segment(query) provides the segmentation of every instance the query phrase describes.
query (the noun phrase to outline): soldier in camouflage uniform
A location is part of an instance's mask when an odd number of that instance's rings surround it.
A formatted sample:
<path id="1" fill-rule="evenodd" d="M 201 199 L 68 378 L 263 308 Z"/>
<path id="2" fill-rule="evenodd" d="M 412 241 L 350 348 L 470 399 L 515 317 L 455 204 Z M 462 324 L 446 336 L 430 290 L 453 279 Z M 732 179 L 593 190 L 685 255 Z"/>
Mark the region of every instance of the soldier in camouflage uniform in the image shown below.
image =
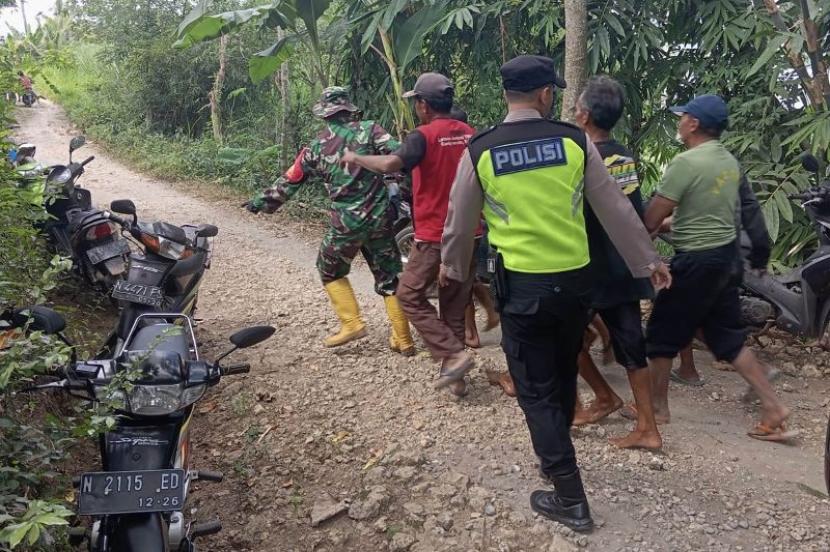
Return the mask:
<path id="1" fill-rule="evenodd" d="M 319 175 L 324 181 L 331 203 L 329 228 L 322 242 L 317 261 L 317 267 L 334 309 L 341 321 L 341 331 L 325 340 L 326 346 L 334 347 L 365 336 L 366 330 L 353 291 L 347 278 L 354 257 L 361 251 L 374 276 L 376 292 L 384 298 L 392 329 L 390 345 L 395 351 L 408 356 L 415 353 L 408 323 L 394 295 L 402 268 L 400 254 L 392 232 L 393 215 L 387 187 L 381 176 L 355 166 L 343 166 L 340 158 L 346 149 L 367 154 L 388 154 L 401 145 L 376 122 L 356 120 L 358 109 L 350 102 L 347 89 L 340 87 L 329 87 L 323 91 L 321 99 L 313 108 L 313 113 L 326 121 L 326 127 L 296 158 L 292 166 L 269 188 L 262 191 L 244 205 L 251 212 L 274 213 L 296 193 L 303 182 L 313 175 Z"/>

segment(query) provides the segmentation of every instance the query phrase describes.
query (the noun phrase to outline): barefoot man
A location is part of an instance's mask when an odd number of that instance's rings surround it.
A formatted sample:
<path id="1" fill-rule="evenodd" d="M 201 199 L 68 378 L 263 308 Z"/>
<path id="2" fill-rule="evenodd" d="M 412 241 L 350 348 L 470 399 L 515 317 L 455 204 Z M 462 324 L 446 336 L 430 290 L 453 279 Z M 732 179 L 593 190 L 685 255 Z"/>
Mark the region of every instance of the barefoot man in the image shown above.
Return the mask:
<path id="1" fill-rule="evenodd" d="M 594 270 L 597 274 L 596 291 L 592 299 L 594 307 L 608 328 L 616 361 L 626 369 L 638 414 L 636 427 L 629 435 L 611 441 L 619 447 L 657 449 L 663 444 L 655 422 L 652 408 L 650 382 L 640 310 L 640 300 L 653 298 L 653 289 L 648 279 L 633 277 L 608 236 L 599 224 L 591 224 L 592 212 L 588 217 L 592 245 L 591 258 L 600 270 Z M 591 78 L 577 102 L 576 121 L 595 145 L 609 171 L 638 214 L 642 217 L 643 207 L 636 165 L 631 152 L 621 144 L 611 138 L 610 133 L 622 114 L 624 106 L 624 92 L 619 83 L 606 75 Z M 587 351 L 583 350 L 579 363 L 580 373 L 595 391 L 596 399 L 590 407 L 575 414 L 574 425 L 596 422 L 622 406 L 622 401 L 610 387 L 598 370 Z"/>
<path id="2" fill-rule="evenodd" d="M 761 421 L 748 433 L 753 438 L 770 441 L 785 441 L 794 435 L 784 425 L 791 412 L 780 401 L 767 379 L 765 370 L 752 351 L 745 346 L 746 332 L 741 320 L 738 284 L 740 279 L 735 270 L 736 244 L 735 225 L 741 175 L 739 164 L 719 140 L 728 124 L 728 111 L 725 102 L 716 95 L 702 95 L 683 106 L 671 108 L 679 116 L 678 137 L 688 149 L 675 157 L 666 169 L 656 195 L 646 212 L 645 221 L 650 232 L 656 232 L 673 212 L 672 233 L 676 253 L 671 262 L 674 285 L 657 295 L 647 329 L 647 353 L 651 363 L 654 409 L 657 422 L 669 423 L 668 385 L 672 360 L 692 339 L 699 327 L 707 346 L 718 360 L 729 362 L 756 391 L 761 401 Z"/>

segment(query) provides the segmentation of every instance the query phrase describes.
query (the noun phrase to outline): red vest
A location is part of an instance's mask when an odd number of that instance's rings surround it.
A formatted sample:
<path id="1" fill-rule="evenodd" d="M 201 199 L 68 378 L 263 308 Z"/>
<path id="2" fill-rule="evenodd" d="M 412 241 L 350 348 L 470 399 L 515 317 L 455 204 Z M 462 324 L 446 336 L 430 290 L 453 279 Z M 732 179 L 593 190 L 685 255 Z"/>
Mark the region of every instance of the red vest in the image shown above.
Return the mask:
<path id="1" fill-rule="evenodd" d="M 412 172 L 413 182 L 413 207 L 415 239 L 421 241 L 440 243 L 448 210 L 449 196 L 459 162 L 474 131 L 469 125 L 455 119 L 441 118 L 416 128 L 425 138 L 427 152 Z"/>

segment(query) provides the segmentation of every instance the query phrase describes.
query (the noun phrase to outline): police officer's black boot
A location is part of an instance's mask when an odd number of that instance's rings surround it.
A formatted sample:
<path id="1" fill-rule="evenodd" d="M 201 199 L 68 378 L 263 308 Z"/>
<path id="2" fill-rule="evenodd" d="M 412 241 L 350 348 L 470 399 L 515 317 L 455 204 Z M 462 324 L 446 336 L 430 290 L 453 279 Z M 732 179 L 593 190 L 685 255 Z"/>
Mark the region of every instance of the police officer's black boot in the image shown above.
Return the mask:
<path id="1" fill-rule="evenodd" d="M 594 523 L 591 517 L 587 499 L 584 490 L 579 470 L 578 469 L 566 476 L 551 476 L 555 489 L 551 491 L 538 490 L 533 492 L 530 498 L 531 508 L 541 515 L 563 524 L 577 532 L 586 532 L 593 529 Z"/>

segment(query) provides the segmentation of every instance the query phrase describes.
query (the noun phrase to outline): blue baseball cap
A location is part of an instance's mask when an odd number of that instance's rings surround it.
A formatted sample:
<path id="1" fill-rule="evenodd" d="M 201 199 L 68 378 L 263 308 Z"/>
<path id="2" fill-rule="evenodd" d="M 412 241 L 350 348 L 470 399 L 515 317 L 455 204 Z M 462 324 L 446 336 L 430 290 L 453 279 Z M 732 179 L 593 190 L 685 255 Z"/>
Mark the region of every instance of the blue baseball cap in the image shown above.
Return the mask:
<path id="1" fill-rule="evenodd" d="M 701 125 L 708 128 L 725 128 L 728 123 L 728 109 L 726 103 L 720 96 L 708 94 L 696 97 L 685 105 L 670 107 L 670 111 L 678 115 L 688 114 L 693 117 L 699 120 Z"/>

